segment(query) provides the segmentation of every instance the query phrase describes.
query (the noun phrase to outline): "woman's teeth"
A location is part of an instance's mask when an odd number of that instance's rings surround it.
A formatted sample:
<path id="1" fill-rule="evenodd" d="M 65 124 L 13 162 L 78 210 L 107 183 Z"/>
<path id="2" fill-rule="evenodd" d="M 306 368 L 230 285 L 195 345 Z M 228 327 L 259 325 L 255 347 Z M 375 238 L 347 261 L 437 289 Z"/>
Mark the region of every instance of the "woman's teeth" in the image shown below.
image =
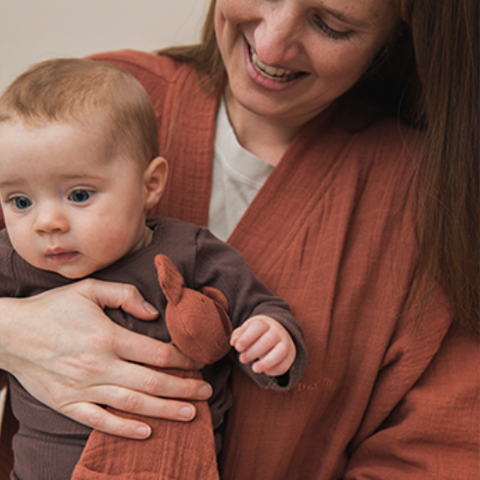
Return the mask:
<path id="1" fill-rule="evenodd" d="M 252 63 L 256 70 L 262 75 L 272 80 L 282 82 L 286 82 L 294 79 L 301 75 L 301 72 L 295 72 L 291 70 L 288 70 L 271 66 L 265 64 L 259 60 L 257 54 L 250 49 L 250 54 Z"/>

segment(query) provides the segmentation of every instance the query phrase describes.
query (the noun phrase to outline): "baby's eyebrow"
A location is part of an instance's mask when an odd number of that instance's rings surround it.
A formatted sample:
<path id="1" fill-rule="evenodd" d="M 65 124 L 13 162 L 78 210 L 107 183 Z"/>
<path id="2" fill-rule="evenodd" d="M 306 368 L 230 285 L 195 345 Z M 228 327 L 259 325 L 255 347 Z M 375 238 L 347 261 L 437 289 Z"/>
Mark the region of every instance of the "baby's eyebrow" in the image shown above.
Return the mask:
<path id="1" fill-rule="evenodd" d="M 101 176 L 93 174 L 78 173 L 73 173 L 71 174 L 61 174 L 57 175 L 63 180 L 72 181 L 80 181 L 85 182 L 97 180 L 101 180 L 102 178 Z M 23 178 L 15 178 L 13 179 L 0 180 L 0 188 L 10 188 L 14 186 L 18 186 L 26 180 Z"/>
<path id="2" fill-rule="evenodd" d="M 82 173 L 73 173 L 71 174 L 65 173 L 61 174 L 58 175 L 58 176 L 67 180 L 93 180 L 98 179 L 96 180 L 103 178 L 99 175 Z"/>
<path id="3" fill-rule="evenodd" d="M 3 187 L 10 187 L 18 184 L 19 182 L 19 180 L 3 180 L 5 181 L 0 181 L 0 188 Z"/>

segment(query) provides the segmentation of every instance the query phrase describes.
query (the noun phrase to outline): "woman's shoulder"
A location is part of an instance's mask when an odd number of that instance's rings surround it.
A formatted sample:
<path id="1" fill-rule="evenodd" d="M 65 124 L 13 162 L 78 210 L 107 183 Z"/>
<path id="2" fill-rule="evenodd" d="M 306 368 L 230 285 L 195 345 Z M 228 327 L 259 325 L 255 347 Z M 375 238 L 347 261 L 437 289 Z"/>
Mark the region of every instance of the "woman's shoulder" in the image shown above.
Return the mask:
<path id="1" fill-rule="evenodd" d="M 406 148 L 404 147 L 419 149 L 423 144 L 423 132 L 411 127 L 398 118 L 383 116 L 376 119 L 362 130 L 358 132 L 366 143 L 373 143 L 383 145 L 389 145 L 395 147 Z"/>
<path id="2" fill-rule="evenodd" d="M 346 94 L 337 101 L 332 107 L 332 126 L 336 129 L 345 133 L 361 149 L 373 150 L 378 149 L 387 149 L 392 152 L 407 149 L 417 152 L 423 145 L 424 140 L 422 132 L 410 126 L 405 120 L 367 104 L 363 102 L 359 102 L 354 96 Z"/>
<path id="3" fill-rule="evenodd" d="M 379 162 L 385 166 L 391 166 L 395 165 L 399 166 L 398 163 L 402 158 L 407 165 L 412 166 L 419 161 L 423 151 L 424 143 L 424 137 L 423 132 L 412 128 L 402 122 L 401 120 L 389 117 L 384 117 L 376 120 L 362 130 L 357 132 L 353 135 L 353 139 L 357 145 L 360 153 L 370 158 L 375 163 Z"/>
<path id="4" fill-rule="evenodd" d="M 351 162 L 358 163 L 359 171 L 362 171 L 370 176 L 374 174 L 380 178 L 387 176 L 405 180 L 412 177 L 416 168 L 420 163 L 422 157 L 425 153 L 424 133 L 409 126 L 397 118 L 383 116 L 379 116 L 366 122 L 359 128 L 353 128 L 349 125 L 340 127 L 344 135 L 344 154 L 348 156 Z"/>
<path id="5" fill-rule="evenodd" d="M 192 67 L 184 63 L 179 62 L 167 56 L 142 51 L 126 49 L 122 50 L 99 53 L 89 56 L 90 59 L 106 62 L 128 71 L 134 75 L 141 83 L 146 84 L 153 82 L 157 84 L 162 81 L 173 82 L 178 74 L 186 69 L 190 71 Z"/>

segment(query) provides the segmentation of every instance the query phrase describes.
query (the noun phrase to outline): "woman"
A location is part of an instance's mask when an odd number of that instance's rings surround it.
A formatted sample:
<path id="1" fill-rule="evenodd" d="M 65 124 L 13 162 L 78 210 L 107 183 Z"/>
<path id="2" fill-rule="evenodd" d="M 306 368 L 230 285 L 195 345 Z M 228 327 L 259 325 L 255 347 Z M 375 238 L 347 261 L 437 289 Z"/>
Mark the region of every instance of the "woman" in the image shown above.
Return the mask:
<path id="1" fill-rule="evenodd" d="M 226 422 L 225 447 L 221 459 L 222 479 L 473 478 L 478 471 L 478 1 L 397 1 L 395 7 L 388 0 L 218 0 L 211 3 L 202 46 L 164 51 L 178 60 L 125 51 L 96 57 L 126 67 L 142 81 L 153 100 L 160 123 L 161 148 L 172 166 L 169 187 L 156 212 L 209 225 L 244 254 L 255 272 L 279 295 L 286 298 L 304 328 L 311 361 L 301 386 L 289 396 L 260 392 L 237 372 L 233 375 L 234 404 Z M 124 360 L 190 368 L 190 362 L 173 349 L 132 335 L 110 324 L 97 306 L 121 306 L 147 321 L 152 316 L 131 289 L 87 283 L 27 300 L 2 299 L 0 366 L 16 375 L 33 396 L 81 422 L 115 434 L 144 438 L 145 423 L 120 421 L 92 403 L 107 404 L 130 411 L 188 421 L 194 414 L 187 401 L 168 401 L 165 397 L 205 398 L 210 390 L 205 385 L 160 376 Z M 233 180 L 254 186 L 248 195 L 255 197 L 244 214 L 222 209 L 222 190 Z M 233 150 L 242 159 L 239 167 L 265 161 L 250 182 L 221 176 L 222 155 Z M 427 131 L 423 136 L 389 118 L 387 109 Z M 413 42 L 418 69 L 407 60 Z M 419 74 L 421 104 L 415 97 Z"/>

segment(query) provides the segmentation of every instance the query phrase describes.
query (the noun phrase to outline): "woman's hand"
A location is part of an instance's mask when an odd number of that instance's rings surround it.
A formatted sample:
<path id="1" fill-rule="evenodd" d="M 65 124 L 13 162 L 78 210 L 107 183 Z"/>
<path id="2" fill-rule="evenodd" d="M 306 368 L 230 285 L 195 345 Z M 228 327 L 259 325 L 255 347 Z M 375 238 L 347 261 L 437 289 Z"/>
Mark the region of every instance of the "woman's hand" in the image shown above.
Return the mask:
<path id="1" fill-rule="evenodd" d="M 150 436 L 150 428 L 144 423 L 117 417 L 98 405 L 108 405 L 121 410 L 174 420 L 188 421 L 194 418 L 196 409 L 189 403 L 171 398 L 206 399 L 211 395 L 211 387 L 203 381 L 179 378 L 158 372 L 132 362 L 164 367 L 190 369 L 200 367 L 173 346 L 127 330 L 113 323 L 103 312 L 104 307 L 120 308 L 140 319 L 153 320 L 159 313 L 142 299 L 135 287 L 89 279 L 24 299 L 0 298 L 0 367 L 12 373 L 34 397 L 59 412 L 85 425 L 110 434 L 139 439 Z"/>

